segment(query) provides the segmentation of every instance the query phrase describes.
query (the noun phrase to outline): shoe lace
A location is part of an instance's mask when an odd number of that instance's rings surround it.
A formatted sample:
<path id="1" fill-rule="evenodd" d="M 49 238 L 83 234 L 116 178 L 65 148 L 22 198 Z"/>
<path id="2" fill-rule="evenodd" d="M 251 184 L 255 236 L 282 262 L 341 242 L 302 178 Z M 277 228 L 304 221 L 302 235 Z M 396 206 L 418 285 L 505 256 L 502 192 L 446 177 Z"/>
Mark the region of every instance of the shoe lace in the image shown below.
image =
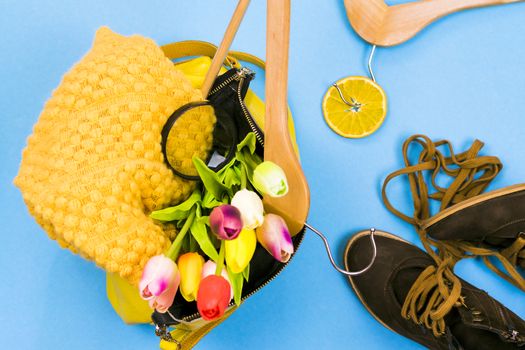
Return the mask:
<path id="1" fill-rule="evenodd" d="M 525 232 L 520 232 L 518 236 L 514 242 L 508 247 L 501 251 L 502 255 L 515 266 L 520 266 L 525 269 Z"/>
<path id="2" fill-rule="evenodd" d="M 476 139 L 466 152 L 455 154 L 452 145 L 446 140 L 434 142 L 424 135 L 413 135 L 404 142 L 402 150 L 405 167 L 388 175 L 383 185 L 382 192 L 383 201 L 388 210 L 405 221 L 415 226 L 419 237 L 425 249 L 435 262 L 435 266 L 429 266 L 421 273 L 412 286 L 402 306 L 402 314 L 405 318 L 410 319 L 419 324 L 423 324 L 437 336 L 444 334 L 446 327 L 444 317 L 454 308 L 465 304 L 461 295 L 461 281 L 453 272 L 455 264 L 461 259 L 481 256 L 488 267 L 510 282 L 525 290 L 525 282 L 514 266 L 519 262 L 525 264 L 525 235 L 520 234 L 514 243 L 502 251 L 481 247 L 467 241 L 440 241 L 430 238 L 423 227 L 424 222 L 430 218 L 430 199 L 440 201 L 440 211 L 464 200 L 482 193 L 503 167 L 498 157 L 492 156 L 477 156 L 484 143 Z M 405 174 L 408 178 L 414 209 L 412 218 L 393 207 L 387 196 L 387 186 L 391 180 Z M 422 149 L 414 165 L 410 161 L 408 156 L 411 145 L 419 145 Z M 440 174 L 445 174 L 452 179 L 448 187 L 438 186 L 437 179 Z M 500 261 L 507 273 L 496 267 L 491 261 L 492 256 Z M 429 193 L 427 181 L 430 172 L 430 183 L 435 192 Z M 448 156 L 439 150 L 439 146 L 448 149 Z"/>
<path id="3" fill-rule="evenodd" d="M 481 256 L 486 265 L 494 272 L 509 282 L 513 284 L 525 292 L 525 278 L 517 271 L 515 267 L 518 266 L 525 269 L 525 233 L 521 232 L 513 242 L 506 248 L 499 251 L 495 251 L 490 249 L 476 247 L 469 245 L 463 248 L 474 255 Z M 490 258 L 495 257 L 505 269 L 503 270 L 494 265 Z"/>

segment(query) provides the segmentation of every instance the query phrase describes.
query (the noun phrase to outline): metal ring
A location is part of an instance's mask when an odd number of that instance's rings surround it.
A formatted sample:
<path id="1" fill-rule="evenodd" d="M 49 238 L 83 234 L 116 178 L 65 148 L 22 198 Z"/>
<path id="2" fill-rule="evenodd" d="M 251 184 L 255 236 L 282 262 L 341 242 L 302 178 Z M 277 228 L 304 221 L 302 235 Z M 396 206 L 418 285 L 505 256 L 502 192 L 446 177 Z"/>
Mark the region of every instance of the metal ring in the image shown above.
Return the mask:
<path id="1" fill-rule="evenodd" d="M 377 254 L 377 248 L 374 236 L 376 230 L 373 228 L 370 229 L 370 238 L 373 249 L 373 256 L 370 262 L 366 267 L 361 270 L 357 271 L 348 271 L 337 266 L 333 258 L 331 251 L 330 246 L 326 237 L 318 230 L 313 227 L 307 223 L 305 223 L 305 227 L 306 227 L 316 234 L 322 239 L 324 244 L 330 261 L 333 267 L 339 272 L 345 275 L 350 276 L 354 276 L 362 274 L 369 270 L 372 266 L 375 261 Z"/>

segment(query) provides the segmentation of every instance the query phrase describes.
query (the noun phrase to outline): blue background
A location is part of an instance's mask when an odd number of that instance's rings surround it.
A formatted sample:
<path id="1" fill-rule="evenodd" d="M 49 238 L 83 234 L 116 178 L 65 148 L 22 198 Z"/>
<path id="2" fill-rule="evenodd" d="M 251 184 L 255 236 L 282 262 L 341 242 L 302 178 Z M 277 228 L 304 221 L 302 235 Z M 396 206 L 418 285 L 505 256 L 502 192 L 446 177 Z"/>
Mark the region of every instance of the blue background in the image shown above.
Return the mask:
<path id="1" fill-rule="evenodd" d="M 491 188 L 523 182 L 525 175 L 523 152 L 525 148 L 525 71 L 523 67 L 525 52 L 525 3 L 473 10 L 449 16 L 430 26 L 411 41 L 396 47 L 378 49 L 375 64 L 376 77 L 389 96 L 389 112 L 383 127 L 366 139 L 350 140 L 338 136 L 325 125 L 320 108 L 323 93 L 332 82 L 347 75 L 365 75 L 369 47 L 350 29 L 341 0 L 294 0 L 292 11 L 289 98 L 295 118 L 304 169 L 312 191 L 312 203 L 309 221 L 326 232 L 340 258 L 347 240 L 355 231 L 372 226 L 395 233 L 414 242 L 418 241 L 413 229 L 393 216 L 383 207 L 379 194 L 381 182 L 387 174 L 401 166 L 400 146 L 403 140 L 414 133 L 424 133 L 435 139 L 448 138 L 460 149 L 465 149 L 476 137 L 486 142 L 484 153 L 499 156 L 506 166 Z M 19 192 L 12 184 L 23 148 L 44 103 L 65 73 L 90 47 L 95 30 L 103 24 L 122 34 L 140 33 L 162 44 L 177 40 L 198 39 L 219 43 L 236 1 L 102 1 L 65 1 L 2 0 L 0 7 L 0 139 L 1 159 L 0 263 L 2 276 L 0 304 L 0 345 L 4 349 L 155 349 L 158 343 L 151 326 L 127 326 L 122 323 L 106 299 L 104 273 L 92 264 L 58 247 L 29 216 Z M 309 233 L 296 257 L 282 275 L 261 292 L 251 298 L 226 322 L 212 332 L 198 345 L 198 349 L 309 349 L 388 348 L 417 349 L 418 345 L 385 329 L 368 314 L 352 292 L 346 279 L 331 269 L 319 238 Z M 458 274 L 491 294 L 525 318 L 523 293 L 489 272 L 480 262 L 464 261 L 457 268 Z M 253 0 L 233 46 L 260 56 L 265 55 L 265 1 Z M 409 197 L 401 181 L 393 189 L 394 202 L 409 210 Z M 260 73 L 254 88 L 262 94 L 263 80 Z"/>

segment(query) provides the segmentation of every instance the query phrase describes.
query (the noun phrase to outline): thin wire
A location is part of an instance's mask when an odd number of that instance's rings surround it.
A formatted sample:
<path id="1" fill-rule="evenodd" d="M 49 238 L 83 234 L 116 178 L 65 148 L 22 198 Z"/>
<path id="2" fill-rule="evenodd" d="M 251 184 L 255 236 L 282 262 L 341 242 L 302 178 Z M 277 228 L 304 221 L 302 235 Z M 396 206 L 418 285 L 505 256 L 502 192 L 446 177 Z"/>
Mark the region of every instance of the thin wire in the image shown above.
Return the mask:
<path id="1" fill-rule="evenodd" d="M 375 240 L 374 235 L 376 230 L 373 228 L 370 229 L 370 238 L 373 249 L 373 254 L 372 258 L 370 262 L 366 267 L 361 270 L 357 271 L 353 271 L 353 272 L 342 269 L 338 267 L 333 258 L 328 240 L 326 238 L 322 233 L 307 223 L 304 225 L 313 232 L 317 234 L 323 241 L 330 261 L 333 267 L 339 272 L 345 275 L 350 276 L 354 276 L 362 274 L 369 270 L 375 261 L 377 254 L 377 249 Z"/>
<path id="2" fill-rule="evenodd" d="M 371 50 L 370 53 L 368 61 L 368 68 L 371 80 L 372 79 L 375 83 L 376 81 L 375 76 L 372 67 L 372 62 L 376 47 L 376 45 L 373 45 Z"/>

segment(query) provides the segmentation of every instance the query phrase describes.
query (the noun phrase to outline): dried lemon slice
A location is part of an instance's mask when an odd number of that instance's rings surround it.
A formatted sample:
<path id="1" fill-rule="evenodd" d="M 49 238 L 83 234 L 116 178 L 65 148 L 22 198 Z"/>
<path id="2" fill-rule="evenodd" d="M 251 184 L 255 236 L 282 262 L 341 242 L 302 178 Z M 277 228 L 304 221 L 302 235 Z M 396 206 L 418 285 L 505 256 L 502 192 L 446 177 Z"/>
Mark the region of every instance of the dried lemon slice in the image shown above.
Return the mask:
<path id="1" fill-rule="evenodd" d="M 387 110 L 387 99 L 385 94 L 381 87 L 373 81 L 365 77 L 357 76 L 351 76 L 339 80 L 332 86 L 327 91 L 323 99 L 322 106 L 324 117 L 330 128 L 340 135 L 349 138 L 361 138 L 369 135 L 376 131 L 381 125 L 385 118 Z"/>

